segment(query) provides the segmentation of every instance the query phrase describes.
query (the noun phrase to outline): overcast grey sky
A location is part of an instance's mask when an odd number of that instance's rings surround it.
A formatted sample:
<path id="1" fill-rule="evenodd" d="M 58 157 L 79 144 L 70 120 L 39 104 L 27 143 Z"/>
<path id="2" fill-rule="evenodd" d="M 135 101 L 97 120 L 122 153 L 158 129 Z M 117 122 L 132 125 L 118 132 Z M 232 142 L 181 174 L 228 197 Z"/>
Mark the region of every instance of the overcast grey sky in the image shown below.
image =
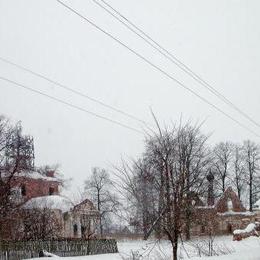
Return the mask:
<path id="1" fill-rule="evenodd" d="M 208 119 L 202 128 L 205 133 L 214 133 L 209 140 L 213 143 L 223 140 L 241 141 L 249 138 L 258 142 L 259 138 L 255 137 L 149 66 L 115 42 L 96 30 L 59 4 L 54 0 L 0 0 L 0 56 L 4 57 L 43 74 L 68 86 L 139 117 L 145 121 L 153 122 L 148 107 L 152 107 L 160 122 L 167 124 L 178 120 L 182 114 L 184 119 L 201 120 Z M 260 80 L 260 32 L 259 1 L 225 0 L 166 0 L 162 1 L 148 0 L 106 0 L 112 5 L 147 32 L 249 115 L 259 122 L 260 94 L 259 84 Z M 9 117 L 14 121 L 21 120 L 26 133 L 35 137 L 36 165 L 60 163 L 62 172 L 68 178 L 73 176 L 75 185 L 79 185 L 89 174 L 92 166 L 108 167 L 119 162 L 121 156 L 138 156 L 142 151 L 144 137 L 139 134 L 65 106 L 7 83 L 0 80 L 0 113 Z M 90 0 L 73 0 L 65 2 L 153 61 L 197 92 L 255 131 L 260 130 L 189 78 L 175 66 L 166 60 L 112 18 Z M 139 127 L 137 122 L 63 90 L 43 80 L 21 71 L 0 61 L 0 75 L 46 93 L 134 127 Z"/>

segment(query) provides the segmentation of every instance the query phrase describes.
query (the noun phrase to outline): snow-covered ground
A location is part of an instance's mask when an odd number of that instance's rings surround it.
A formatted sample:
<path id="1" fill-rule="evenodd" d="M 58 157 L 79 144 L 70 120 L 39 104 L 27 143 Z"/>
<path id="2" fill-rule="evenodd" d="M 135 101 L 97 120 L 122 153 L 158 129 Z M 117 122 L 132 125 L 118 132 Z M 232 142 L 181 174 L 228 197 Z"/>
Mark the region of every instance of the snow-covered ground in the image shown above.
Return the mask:
<path id="1" fill-rule="evenodd" d="M 204 256 L 208 254 L 209 243 L 208 245 L 209 240 L 205 238 L 194 239 L 189 242 L 184 242 L 179 249 L 179 259 L 188 260 L 186 259 L 199 260 L 260 260 L 260 238 L 255 237 L 251 237 L 241 241 L 232 241 L 232 236 L 223 236 L 215 238 L 213 245 L 214 251 L 221 256 Z M 66 260 L 133 260 L 131 259 L 140 260 L 167 260 L 172 259 L 171 247 L 168 241 L 158 241 L 152 240 L 148 241 L 136 240 L 134 241 L 124 241 L 118 242 L 119 254 L 108 254 L 91 256 L 77 257 L 67 257 Z M 46 258 L 38 258 L 42 260 Z"/>

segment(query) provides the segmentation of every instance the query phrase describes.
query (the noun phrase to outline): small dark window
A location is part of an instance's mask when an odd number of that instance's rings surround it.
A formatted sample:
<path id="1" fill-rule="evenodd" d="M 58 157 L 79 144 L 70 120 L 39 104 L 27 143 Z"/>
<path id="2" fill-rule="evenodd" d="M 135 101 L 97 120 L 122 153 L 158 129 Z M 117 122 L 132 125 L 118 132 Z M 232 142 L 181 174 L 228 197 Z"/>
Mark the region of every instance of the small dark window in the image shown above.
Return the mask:
<path id="1" fill-rule="evenodd" d="M 55 191 L 53 187 L 50 187 L 49 190 L 49 195 L 53 195 Z"/>
<path id="2" fill-rule="evenodd" d="M 74 224 L 73 227 L 74 236 L 77 236 L 78 231 L 78 227 L 77 224 Z"/>
<path id="3" fill-rule="evenodd" d="M 64 222 L 65 220 L 66 222 L 69 218 L 69 213 L 67 212 L 66 211 L 63 215 Z"/>
<path id="4" fill-rule="evenodd" d="M 205 225 L 202 225 L 201 228 L 201 233 L 204 234 L 205 232 Z"/>
<path id="5" fill-rule="evenodd" d="M 22 196 L 26 196 L 26 187 L 27 186 L 23 185 L 21 187 L 21 194 Z"/>

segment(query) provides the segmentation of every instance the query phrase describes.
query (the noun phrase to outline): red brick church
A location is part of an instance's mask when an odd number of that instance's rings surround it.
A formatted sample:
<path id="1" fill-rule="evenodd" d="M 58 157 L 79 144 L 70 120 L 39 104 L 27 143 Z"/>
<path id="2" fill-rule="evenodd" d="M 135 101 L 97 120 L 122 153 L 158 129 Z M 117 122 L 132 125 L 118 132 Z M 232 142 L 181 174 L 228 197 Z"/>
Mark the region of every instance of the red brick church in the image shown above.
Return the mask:
<path id="1" fill-rule="evenodd" d="M 253 223 L 260 220 L 260 211 L 256 210 L 252 212 L 246 210 L 242 203 L 239 199 L 237 195 L 229 186 L 225 191 L 219 198 L 215 198 L 214 193 L 214 176 L 211 172 L 207 177 L 208 183 L 208 195 L 207 202 L 203 203 L 200 199 L 196 201 L 195 207 L 194 220 L 192 230 L 193 235 L 223 234 L 230 234 L 236 229 L 242 229 L 246 228 L 249 223 Z"/>
<path id="2" fill-rule="evenodd" d="M 12 176 L 10 183 L 12 194 L 10 199 L 15 202 L 18 206 L 9 217 L 11 220 L 6 222 L 6 239 L 22 239 L 27 232 L 24 217 L 33 212 L 41 212 L 48 208 L 61 227 L 57 236 L 61 238 L 80 238 L 88 236 L 95 233 L 97 223 L 99 219 L 99 213 L 90 200 L 86 199 L 77 204 L 73 203 L 70 199 L 61 195 L 60 192 L 62 184 L 62 181 L 54 170 L 48 168 L 42 169 L 37 169 L 34 165 L 34 148 L 33 139 L 30 137 L 21 135 L 21 129 L 18 129 L 18 133 L 16 133 L 16 139 L 18 136 L 21 150 L 19 165 L 21 166 Z M 15 157 L 14 154 L 17 147 L 11 146 L 7 150 L 10 160 Z M 5 178 L 9 178 L 9 173 L 7 173 Z"/>
<path id="3" fill-rule="evenodd" d="M 12 180 L 12 187 L 20 196 L 25 201 L 26 201 L 33 198 L 38 197 L 50 195 L 58 195 L 59 193 L 59 188 L 62 183 L 62 181 L 54 176 L 55 172 L 53 170 L 49 170 L 44 174 L 42 174 L 36 171 L 26 171 L 17 173 Z"/>

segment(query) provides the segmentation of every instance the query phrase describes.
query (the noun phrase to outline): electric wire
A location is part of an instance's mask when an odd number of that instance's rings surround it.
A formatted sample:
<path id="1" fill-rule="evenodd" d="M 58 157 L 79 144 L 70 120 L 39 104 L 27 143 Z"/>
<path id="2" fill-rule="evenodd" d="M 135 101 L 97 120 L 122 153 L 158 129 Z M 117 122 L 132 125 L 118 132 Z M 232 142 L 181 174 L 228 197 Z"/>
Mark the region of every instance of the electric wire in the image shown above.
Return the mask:
<path id="1" fill-rule="evenodd" d="M 163 74 L 168 78 L 175 82 L 182 87 L 197 97 L 205 103 L 209 105 L 219 112 L 221 113 L 240 126 L 253 134 L 258 137 L 260 137 L 257 133 L 252 130 L 245 125 L 240 122 L 212 103 L 205 98 L 200 95 L 177 79 L 175 78 L 167 72 L 162 69 L 151 61 L 121 41 L 110 33 L 105 30 L 96 24 L 92 21 L 81 14 L 77 11 L 72 8 L 61 1 L 60 0 L 56 0 L 57 2 L 87 22 L 95 28 L 109 37 L 125 48 L 132 53 L 147 63 L 152 67 L 157 70 Z"/>
<path id="2" fill-rule="evenodd" d="M 113 11 L 112 12 L 107 8 L 101 4 L 96 0 L 91 0 L 96 4 L 112 16 L 131 31 L 142 39 L 148 44 L 173 63 L 183 71 L 204 87 L 210 91 L 210 92 L 216 96 L 226 104 L 231 107 L 239 113 L 246 118 L 252 123 L 258 127 L 260 127 L 260 124 L 231 101 L 227 97 L 221 93 L 210 84 L 207 82 L 200 76 L 192 70 L 179 59 L 168 50 L 155 40 L 143 30 L 123 15 L 111 5 L 103 0 L 99 0 Z M 118 17 L 113 13 L 115 13 L 126 21 L 126 22 L 123 21 Z M 131 26 L 127 25 L 130 24 Z M 135 28 L 136 30 L 132 29 Z"/>
<path id="3" fill-rule="evenodd" d="M 44 75 L 34 71 L 16 63 L 9 60 L 0 56 L 0 59 L 1 61 L 11 65 L 19 69 L 27 72 L 33 75 L 43 79 L 57 86 L 77 95 L 87 99 L 98 104 L 110 109 L 116 112 L 128 117 L 145 125 L 146 126 L 150 125 L 150 124 L 141 119 L 140 119 L 135 116 L 120 109 L 116 108 L 101 101 L 86 94 L 76 90 L 72 88 L 58 82 Z"/>
<path id="4" fill-rule="evenodd" d="M 98 114 L 85 109 L 81 107 L 68 102 L 63 100 L 59 98 L 57 98 L 47 94 L 24 85 L 24 84 L 19 83 L 10 79 L 0 76 L 0 79 L 4 81 L 8 82 L 17 87 L 22 88 L 31 92 L 38 94 L 55 101 L 63 104 L 70 107 L 81 111 L 91 115 L 100 119 L 102 119 L 118 125 L 122 127 L 126 128 L 132 131 L 143 134 L 143 132 L 135 128 L 115 120 Z"/>

